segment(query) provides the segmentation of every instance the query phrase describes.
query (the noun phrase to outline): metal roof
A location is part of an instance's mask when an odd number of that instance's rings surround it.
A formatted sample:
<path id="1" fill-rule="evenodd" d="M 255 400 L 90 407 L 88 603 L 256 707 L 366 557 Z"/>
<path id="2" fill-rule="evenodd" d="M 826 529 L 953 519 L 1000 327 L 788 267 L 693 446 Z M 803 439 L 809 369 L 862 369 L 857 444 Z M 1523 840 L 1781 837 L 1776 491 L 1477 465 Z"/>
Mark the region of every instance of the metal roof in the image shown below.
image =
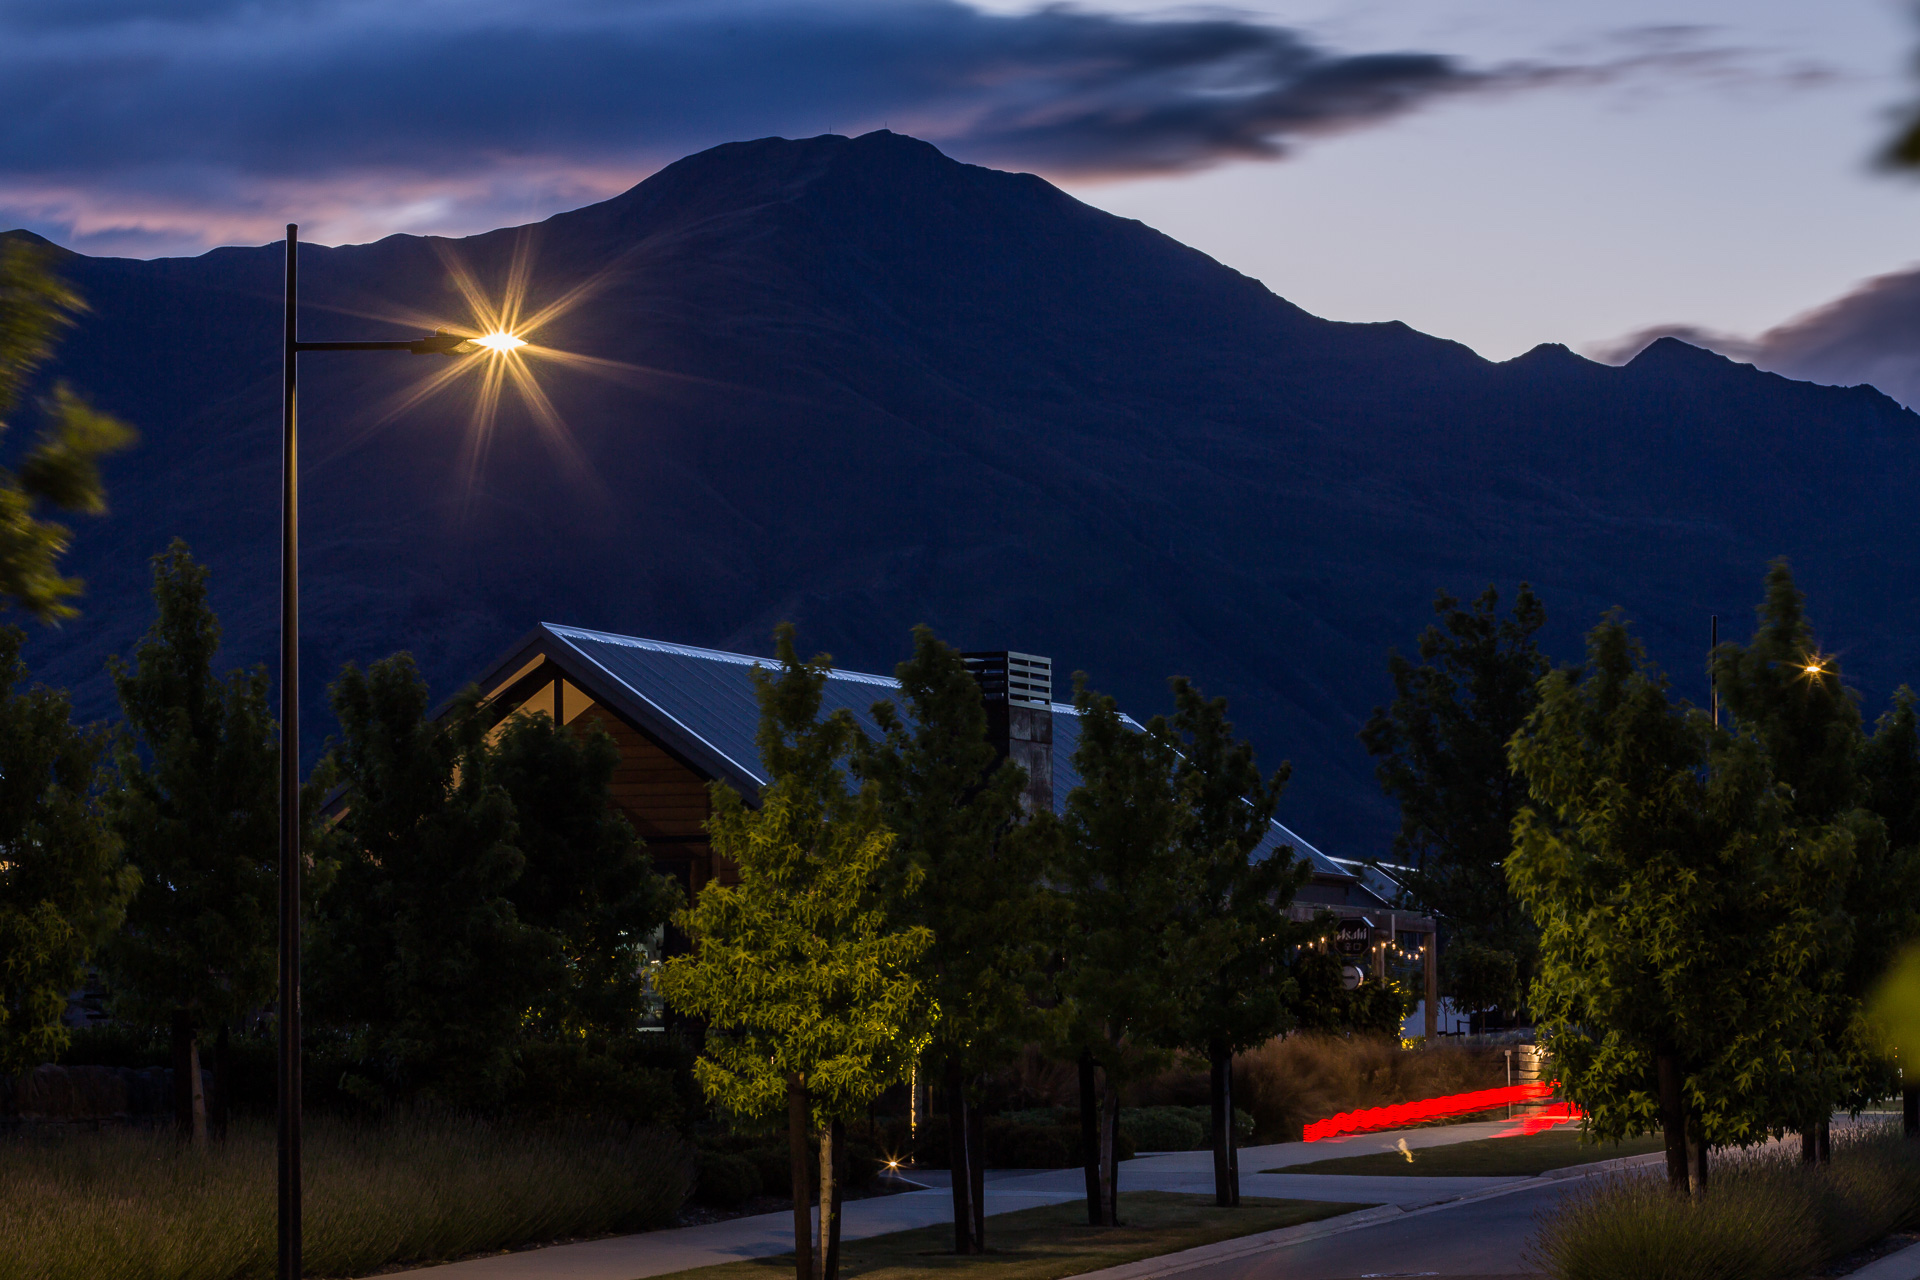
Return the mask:
<path id="1" fill-rule="evenodd" d="M 665 746 L 711 776 L 722 777 L 749 795 L 768 780 L 755 743 L 760 711 L 751 672 L 757 667 L 773 670 L 773 659 L 546 623 L 495 668 L 497 674 L 513 669 L 534 648 L 558 659 L 567 654 L 591 667 L 581 672 L 575 662 L 561 661 L 575 683 L 651 731 Z M 878 738 L 881 731 L 872 714 L 873 703 L 890 698 L 900 683 L 891 677 L 834 669 L 822 690 L 823 709 L 848 711 L 869 736 Z M 1063 811 L 1066 797 L 1081 781 L 1071 762 L 1079 743 L 1079 714 L 1071 704 L 1054 702 L 1053 793 L 1056 811 Z M 1262 858 L 1288 844 L 1319 874 L 1351 880 L 1362 878 L 1277 822 L 1252 856 Z M 1123 714 L 1123 721 L 1138 731 L 1144 726 Z"/>

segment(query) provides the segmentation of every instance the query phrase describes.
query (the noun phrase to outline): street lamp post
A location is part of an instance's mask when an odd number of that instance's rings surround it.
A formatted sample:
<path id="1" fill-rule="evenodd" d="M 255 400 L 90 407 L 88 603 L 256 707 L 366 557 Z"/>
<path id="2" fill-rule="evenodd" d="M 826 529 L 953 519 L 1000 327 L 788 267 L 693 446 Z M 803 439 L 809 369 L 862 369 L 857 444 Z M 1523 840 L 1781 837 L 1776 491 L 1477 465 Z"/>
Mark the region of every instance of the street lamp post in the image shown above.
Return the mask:
<path id="1" fill-rule="evenodd" d="M 300 341 L 297 336 L 297 224 L 287 224 L 284 329 L 282 548 L 279 753 L 280 763 L 278 1042 L 278 1275 L 281 1280 L 298 1280 L 301 1274 L 301 1139 L 302 1135 L 300 966 L 302 877 L 299 750 L 298 471 L 296 412 L 296 366 L 299 353 L 318 351 L 405 351 L 417 354 L 459 355 L 490 348 L 444 330 L 414 341 Z M 503 342 L 519 343 L 498 335 L 491 349 Z"/>

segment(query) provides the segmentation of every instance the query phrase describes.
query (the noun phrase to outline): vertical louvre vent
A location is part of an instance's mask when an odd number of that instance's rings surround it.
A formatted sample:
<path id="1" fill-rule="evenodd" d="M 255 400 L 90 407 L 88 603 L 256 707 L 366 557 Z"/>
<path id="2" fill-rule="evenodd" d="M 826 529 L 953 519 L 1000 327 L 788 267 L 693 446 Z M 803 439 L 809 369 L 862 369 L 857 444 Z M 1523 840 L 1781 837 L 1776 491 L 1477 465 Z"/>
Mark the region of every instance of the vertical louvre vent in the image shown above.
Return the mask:
<path id="1" fill-rule="evenodd" d="M 1045 708 L 1050 707 L 1052 700 L 1051 658 L 1009 651 L 966 653 L 962 655 L 969 670 L 980 684 L 983 696 L 987 702 Z"/>

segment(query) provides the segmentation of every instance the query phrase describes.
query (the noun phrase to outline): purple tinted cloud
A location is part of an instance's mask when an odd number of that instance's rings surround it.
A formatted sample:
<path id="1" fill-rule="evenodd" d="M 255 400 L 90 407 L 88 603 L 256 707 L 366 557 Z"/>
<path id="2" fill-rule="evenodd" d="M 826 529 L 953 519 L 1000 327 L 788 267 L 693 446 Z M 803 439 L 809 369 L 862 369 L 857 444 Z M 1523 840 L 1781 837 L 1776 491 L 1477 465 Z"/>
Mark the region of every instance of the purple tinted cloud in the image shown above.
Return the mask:
<path id="1" fill-rule="evenodd" d="M 1589 354 L 1608 363 L 1624 363 L 1659 337 L 1672 336 L 1741 361 L 1797 379 L 1838 386 L 1871 385 L 1910 408 L 1920 409 L 1920 267 L 1867 279 L 1837 299 L 1795 317 L 1752 338 L 1684 325 L 1656 326 L 1595 347 Z"/>
<path id="2" fill-rule="evenodd" d="M 73 245 L 140 252 L 269 239 L 294 214 L 321 239 L 364 239 L 395 230 L 467 231 L 532 218 L 615 192 L 685 152 L 732 139 L 886 127 L 924 137 L 969 160 L 1063 176 L 1112 176 L 1193 169 L 1233 158 L 1275 158 L 1300 138 L 1383 121 L 1446 94 L 1537 83 L 1569 72 L 1528 68 L 1475 71 L 1433 52 L 1340 55 L 1285 29 L 1236 17 L 1136 19 L 1057 7 L 1013 15 L 984 13 L 955 0 L 292 0 L 0 0 L 0 212 Z"/>

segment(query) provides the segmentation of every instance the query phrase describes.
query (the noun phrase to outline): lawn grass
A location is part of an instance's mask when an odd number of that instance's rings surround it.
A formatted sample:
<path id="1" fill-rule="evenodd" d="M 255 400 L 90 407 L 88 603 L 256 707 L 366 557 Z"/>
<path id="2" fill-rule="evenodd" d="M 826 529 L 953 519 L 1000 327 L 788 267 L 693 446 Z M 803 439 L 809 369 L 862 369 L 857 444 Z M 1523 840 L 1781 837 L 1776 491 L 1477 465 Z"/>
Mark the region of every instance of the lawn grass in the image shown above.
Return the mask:
<path id="1" fill-rule="evenodd" d="M 1534 1135 L 1496 1137 L 1440 1146 L 1411 1149 L 1410 1155 L 1395 1151 L 1334 1158 L 1264 1171 L 1269 1173 L 1392 1176 L 1534 1176 L 1556 1169 L 1663 1150 L 1659 1136 L 1642 1137 L 1617 1143 L 1581 1143 L 1578 1127 L 1566 1124 Z"/>
<path id="2" fill-rule="evenodd" d="M 986 1221 L 987 1254 L 969 1257 L 953 1255 L 949 1223 L 845 1242 L 840 1274 L 848 1280 L 923 1280 L 930 1275 L 960 1280 L 1050 1280 L 1354 1211 L 1366 1205 L 1245 1198 L 1236 1209 L 1219 1209 L 1208 1196 L 1161 1192 L 1123 1192 L 1120 1197 L 1121 1228 L 1094 1228 L 1087 1224 L 1085 1203 L 1078 1201 L 990 1216 Z M 669 1280 L 765 1280 L 794 1270 L 793 1254 L 722 1264 L 675 1273 Z"/>

